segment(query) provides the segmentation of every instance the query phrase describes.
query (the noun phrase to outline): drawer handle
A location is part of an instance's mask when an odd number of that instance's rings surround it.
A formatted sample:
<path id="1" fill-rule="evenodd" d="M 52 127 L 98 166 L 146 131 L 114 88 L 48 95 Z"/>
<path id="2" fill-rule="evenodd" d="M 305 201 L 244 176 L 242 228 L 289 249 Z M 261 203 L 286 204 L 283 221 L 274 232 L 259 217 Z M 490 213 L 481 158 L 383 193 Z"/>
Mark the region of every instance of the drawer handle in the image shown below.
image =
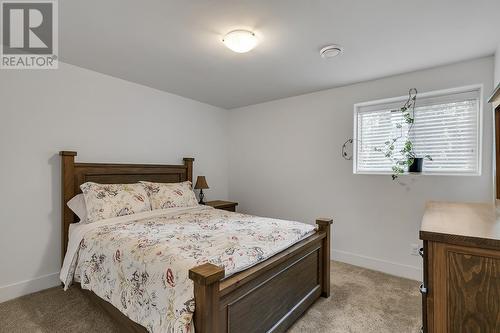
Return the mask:
<path id="1" fill-rule="evenodd" d="M 427 290 L 428 291 L 426 287 L 425 287 L 423 283 L 422 283 L 419 288 L 419 289 L 422 295 L 423 294 L 427 294 Z"/>
<path id="2" fill-rule="evenodd" d="M 421 248 L 420 248 L 418 252 L 419 252 L 420 256 L 424 257 L 422 256 L 424 256 L 424 251 L 423 247 Z"/>

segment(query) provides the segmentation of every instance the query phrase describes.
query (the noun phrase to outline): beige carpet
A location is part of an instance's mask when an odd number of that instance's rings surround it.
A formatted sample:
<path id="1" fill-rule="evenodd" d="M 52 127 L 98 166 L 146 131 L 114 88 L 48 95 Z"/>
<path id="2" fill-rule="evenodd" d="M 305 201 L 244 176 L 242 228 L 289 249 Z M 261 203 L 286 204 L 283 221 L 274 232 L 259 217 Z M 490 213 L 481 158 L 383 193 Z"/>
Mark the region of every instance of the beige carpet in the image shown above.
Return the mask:
<path id="1" fill-rule="evenodd" d="M 372 333 L 418 333 L 420 328 L 420 297 L 418 291 L 418 282 L 391 276 L 381 273 L 345 264 L 334 262 L 332 266 L 332 296 L 328 299 L 319 299 L 291 329 L 290 333 L 309 332 L 323 332 L 348 333 L 353 332 Z M 79 333 L 88 332 L 119 332 L 119 328 L 75 287 L 64 293 L 61 288 L 53 288 L 0 304 L 0 332 L 38 332 L 42 333 L 63 332 Z"/>

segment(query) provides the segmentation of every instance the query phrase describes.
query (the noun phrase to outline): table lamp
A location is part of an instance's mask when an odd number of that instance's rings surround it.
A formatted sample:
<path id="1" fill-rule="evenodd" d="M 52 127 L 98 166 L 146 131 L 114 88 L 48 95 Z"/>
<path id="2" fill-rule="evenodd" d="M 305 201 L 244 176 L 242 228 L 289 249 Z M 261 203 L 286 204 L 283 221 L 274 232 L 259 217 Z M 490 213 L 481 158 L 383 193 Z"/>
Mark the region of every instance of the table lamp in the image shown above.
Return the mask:
<path id="1" fill-rule="evenodd" d="M 205 205 L 204 199 L 204 196 L 203 189 L 209 189 L 205 176 L 198 176 L 197 179 L 194 189 L 200 189 L 199 200 L 199 204 Z"/>

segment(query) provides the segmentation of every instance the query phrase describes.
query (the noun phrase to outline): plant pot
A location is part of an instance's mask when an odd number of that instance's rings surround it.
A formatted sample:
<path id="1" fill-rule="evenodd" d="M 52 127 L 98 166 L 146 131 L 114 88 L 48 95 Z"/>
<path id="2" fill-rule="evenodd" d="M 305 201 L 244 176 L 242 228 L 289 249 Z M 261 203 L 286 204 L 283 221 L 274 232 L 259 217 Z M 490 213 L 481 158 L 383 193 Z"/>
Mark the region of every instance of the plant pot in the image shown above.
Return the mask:
<path id="1" fill-rule="evenodd" d="M 423 158 L 415 158 L 414 157 L 413 162 L 409 167 L 408 171 L 411 173 L 420 173 L 422 172 L 423 164 Z"/>

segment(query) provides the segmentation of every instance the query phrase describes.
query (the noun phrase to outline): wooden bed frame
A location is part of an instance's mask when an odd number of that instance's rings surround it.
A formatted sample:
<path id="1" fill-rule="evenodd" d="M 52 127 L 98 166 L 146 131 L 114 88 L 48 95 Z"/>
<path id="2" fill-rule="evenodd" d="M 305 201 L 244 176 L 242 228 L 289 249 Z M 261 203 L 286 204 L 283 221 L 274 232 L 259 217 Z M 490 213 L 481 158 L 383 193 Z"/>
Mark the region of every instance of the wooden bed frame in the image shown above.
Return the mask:
<path id="1" fill-rule="evenodd" d="M 194 283 L 195 306 L 194 321 L 196 333 L 283 332 L 289 327 L 320 297 L 330 297 L 330 234 L 332 219 L 317 219 L 318 231 L 290 248 L 248 269 L 224 279 L 224 269 L 211 264 L 203 264 L 189 270 L 189 277 Z M 88 163 L 75 163 L 76 152 L 68 151 L 61 151 L 62 165 L 62 257 L 64 258 L 68 242 L 68 232 L 70 224 L 79 221 L 66 204 L 72 197 L 81 192 L 79 186 L 88 181 L 103 183 L 133 183 L 141 180 L 159 182 L 171 182 L 192 181 L 193 158 L 184 158 L 184 165 L 120 164 Z M 125 332 L 146 332 L 145 328 L 131 320 L 110 304 L 89 291 L 83 291 L 115 318 Z"/>

